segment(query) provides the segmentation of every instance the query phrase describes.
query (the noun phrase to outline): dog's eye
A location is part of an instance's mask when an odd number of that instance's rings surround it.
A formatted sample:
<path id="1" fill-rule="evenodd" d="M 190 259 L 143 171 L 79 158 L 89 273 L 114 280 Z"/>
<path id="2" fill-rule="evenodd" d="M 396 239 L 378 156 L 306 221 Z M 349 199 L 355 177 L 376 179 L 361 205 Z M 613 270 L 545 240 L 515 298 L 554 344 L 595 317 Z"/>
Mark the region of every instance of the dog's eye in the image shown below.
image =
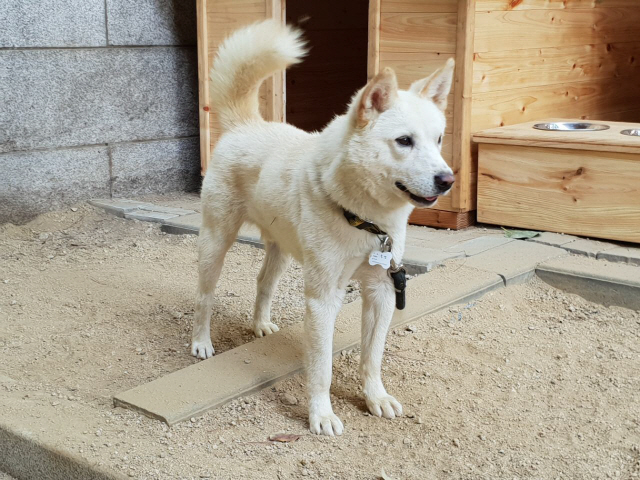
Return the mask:
<path id="1" fill-rule="evenodd" d="M 442 144 L 442 137 L 443 139 L 442 135 L 440 135 L 438 141 L 438 145 Z"/>
<path id="2" fill-rule="evenodd" d="M 409 147 L 413 146 L 413 140 L 411 137 L 407 136 L 401 136 L 395 140 L 398 144 L 402 146 Z"/>

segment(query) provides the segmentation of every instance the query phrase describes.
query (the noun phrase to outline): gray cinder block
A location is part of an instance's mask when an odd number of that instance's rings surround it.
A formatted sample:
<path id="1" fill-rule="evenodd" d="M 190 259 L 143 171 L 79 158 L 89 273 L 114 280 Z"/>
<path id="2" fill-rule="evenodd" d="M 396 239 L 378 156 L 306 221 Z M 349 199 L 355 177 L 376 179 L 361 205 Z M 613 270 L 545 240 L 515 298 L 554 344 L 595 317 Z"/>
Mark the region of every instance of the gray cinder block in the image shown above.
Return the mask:
<path id="1" fill-rule="evenodd" d="M 71 47 L 106 46 L 105 4 L 103 0 L 40 0 L 34 1 L 0 0 L 0 47 Z"/>
<path id="2" fill-rule="evenodd" d="M 0 152 L 84 145 L 198 135 L 197 96 L 197 62 L 195 48 L 161 48 L 148 48 L 40 50 L 0 50 L 0 98 L 3 102 L 0 112 Z"/>
<path id="3" fill-rule="evenodd" d="M 200 167 L 199 137 L 113 145 L 112 150 L 112 160 L 113 192 L 114 196 L 138 195 L 152 193 L 164 193 L 170 191 L 195 191 L 201 186 Z"/>
<path id="4" fill-rule="evenodd" d="M 196 32 L 196 2 L 181 0 L 107 0 L 109 45 L 195 45 L 197 37 Z"/>
<path id="5" fill-rule="evenodd" d="M 0 224 L 9 221 L 15 223 L 24 222 L 40 213 L 61 208 L 87 198 L 109 196 L 109 172 L 107 147 L 89 147 L 20 153 L 0 154 Z"/>

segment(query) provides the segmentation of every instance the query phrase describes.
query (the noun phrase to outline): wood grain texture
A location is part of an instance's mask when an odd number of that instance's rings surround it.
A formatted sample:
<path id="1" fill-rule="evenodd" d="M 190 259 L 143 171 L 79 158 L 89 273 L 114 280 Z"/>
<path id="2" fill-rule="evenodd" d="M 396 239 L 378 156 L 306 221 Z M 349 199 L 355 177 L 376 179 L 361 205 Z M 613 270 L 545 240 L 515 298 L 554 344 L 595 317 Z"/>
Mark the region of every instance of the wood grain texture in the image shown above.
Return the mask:
<path id="1" fill-rule="evenodd" d="M 491 52 L 530 48 L 534 45 L 538 48 L 592 44 L 630 42 L 638 41 L 638 22 L 640 22 L 640 9 L 636 7 L 627 8 L 609 8 L 562 10 L 538 10 L 480 11 L 476 13 L 475 52 Z"/>
<path id="2" fill-rule="evenodd" d="M 459 0 L 381 0 L 380 51 L 380 68 L 387 67 L 394 68 L 400 88 L 406 89 L 413 82 L 429 75 L 444 65 L 447 58 L 456 56 L 456 41 Z M 447 124 L 442 153 L 443 157 L 452 168 L 455 164 L 453 131 L 454 121 L 455 96 L 453 90 L 449 97 L 446 112 Z M 429 220 L 435 225 L 442 225 L 445 216 L 455 209 L 453 203 L 457 200 L 453 194 L 440 199 L 437 206 L 439 214 L 432 210 L 420 217 L 424 225 L 430 225 Z M 448 228 L 455 228 L 454 216 L 448 215 Z"/>
<path id="3" fill-rule="evenodd" d="M 514 50 L 476 53 L 473 63 L 473 94 L 512 89 L 580 82 L 609 81 L 616 78 L 640 77 L 640 33 L 636 42 L 620 43 L 520 49 Z"/>
<path id="4" fill-rule="evenodd" d="M 210 162 L 211 149 L 210 144 L 210 122 L 209 89 L 209 65 L 207 47 L 208 42 L 207 37 L 207 17 L 206 12 L 207 0 L 197 0 L 197 45 L 198 67 L 199 101 L 199 126 L 201 174 L 204 175 Z"/>
<path id="5" fill-rule="evenodd" d="M 522 123 L 550 117 L 566 118 L 607 119 L 610 112 L 622 112 L 637 108 L 640 104 L 640 89 L 631 87 L 638 84 L 634 78 L 603 82 L 575 82 L 566 84 L 535 87 L 479 94 L 473 96 L 472 132 L 507 125 Z"/>
<path id="6" fill-rule="evenodd" d="M 480 144 L 479 152 L 478 220 L 488 223 L 634 242 L 640 242 L 640 156 L 636 154 L 597 152 L 490 144 Z"/>
<path id="7" fill-rule="evenodd" d="M 604 116 L 607 121 L 625 122 L 629 122 L 637 124 L 640 124 L 640 105 L 629 104 L 625 110 L 618 112 L 607 112 Z"/>
<path id="8" fill-rule="evenodd" d="M 438 52 L 425 50 L 421 52 L 404 53 L 392 52 L 382 52 L 380 55 L 380 63 L 382 67 L 390 67 L 394 69 L 396 73 L 399 87 L 405 89 L 409 87 L 411 83 L 417 80 L 428 76 L 438 69 L 444 66 L 448 58 L 454 57 L 454 54 L 443 54 Z"/>
<path id="9" fill-rule="evenodd" d="M 445 228 L 455 230 L 464 229 L 476 223 L 476 211 L 458 212 L 454 212 L 432 209 L 415 209 L 412 213 L 409 219 L 409 223 L 415 225 L 427 226 L 441 228 Z"/>
<path id="10" fill-rule="evenodd" d="M 368 33 L 367 80 L 371 80 L 379 72 L 380 66 L 380 29 L 381 7 L 381 0 L 369 0 Z"/>
<path id="11" fill-rule="evenodd" d="M 445 134 L 442 147 L 441 154 L 443 158 L 449 166 L 453 166 L 453 138 L 452 134 Z M 451 198 L 450 194 L 447 198 Z"/>
<path id="12" fill-rule="evenodd" d="M 286 114 L 285 109 L 285 91 L 286 87 L 285 80 L 285 71 L 281 71 L 274 74 L 271 79 L 264 82 L 265 88 L 265 102 L 264 107 L 265 111 L 264 118 L 271 121 L 277 122 L 281 122 L 285 121 Z M 272 18 L 284 24 L 285 20 L 285 0 L 266 0 L 266 18 Z"/>
<path id="13" fill-rule="evenodd" d="M 466 210 L 471 210 L 475 208 L 476 193 L 472 181 L 473 164 L 474 160 L 471 153 L 471 131 L 474 41 L 475 23 L 475 0 L 458 0 L 456 52 L 456 65 L 453 90 L 454 98 L 453 133 L 453 163 L 452 167 L 456 179 L 451 194 L 453 199 L 452 206 L 457 209 Z"/>
<path id="14" fill-rule="evenodd" d="M 454 54 L 456 41 L 456 25 L 457 15 L 453 13 L 382 13 L 381 17 L 380 32 L 380 52 L 423 52 L 427 51 Z"/>
<path id="15" fill-rule="evenodd" d="M 204 0 L 204 8 L 198 10 L 198 22 L 206 33 L 206 68 L 202 59 L 203 53 L 199 44 L 199 69 L 207 68 L 206 80 L 207 86 L 203 85 L 203 77 L 199 75 L 199 90 L 208 89 L 209 76 L 208 69 L 213 65 L 213 61 L 218 48 L 224 39 L 237 29 L 268 17 L 284 21 L 283 0 Z M 264 81 L 259 90 L 260 106 L 261 115 L 267 120 L 280 121 L 284 119 L 284 73 L 279 73 Z M 208 144 L 211 150 L 222 132 L 212 105 L 208 104 L 210 108 L 209 115 L 209 137 L 201 135 L 201 148 Z"/>
<path id="16" fill-rule="evenodd" d="M 399 89 L 407 89 L 415 81 L 431 75 L 437 69 L 443 67 L 447 59 L 451 55 L 441 55 L 436 53 L 426 52 L 421 53 L 383 53 L 380 57 L 380 68 L 389 67 L 395 71 L 397 77 Z M 447 106 L 445 114 L 447 124 L 445 132 L 450 133 L 453 131 L 453 115 L 455 100 L 453 92 L 448 97 Z"/>
<path id="17" fill-rule="evenodd" d="M 620 135 L 620 132 L 627 129 L 640 129 L 640 123 L 625 123 L 606 121 L 597 121 L 611 127 L 607 130 L 583 132 L 577 131 L 570 132 L 564 131 L 543 131 L 532 128 L 535 123 L 542 123 L 564 121 L 580 121 L 575 119 L 568 119 L 550 118 L 532 122 L 481 131 L 473 134 L 473 140 L 478 143 L 487 143 L 555 148 L 596 151 L 632 153 L 640 155 L 640 137 Z"/>
<path id="18" fill-rule="evenodd" d="M 262 12 L 246 12 L 242 11 L 238 12 L 228 12 L 224 13 L 207 10 L 208 47 L 209 57 L 209 64 L 213 65 L 213 59 L 217 51 L 218 46 L 234 31 L 242 27 L 266 18 L 266 9 Z M 215 4 L 217 0 L 208 0 L 207 5 Z"/>
<path id="19" fill-rule="evenodd" d="M 575 9 L 604 8 L 621 7 L 625 7 L 629 8 L 637 6 L 637 0 L 539 0 L 477 0 L 476 7 L 476 11 L 492 11 L 499 10 L 503 11 L 514 10 L 552 10 Z"/>
<path id="20" fill-rule="evenodd" d="M 211 13 L 231 13 L 262 14 L 263 17 L 266 12 L 267 6 L 265 0 L 208 0 L 207 10 Z"/>
<path id="21" fill-rule="evenodd" d="M 458 11 L 457 0 L 382 0 L 381 9 L 382 13 L 454 13 Z"/>

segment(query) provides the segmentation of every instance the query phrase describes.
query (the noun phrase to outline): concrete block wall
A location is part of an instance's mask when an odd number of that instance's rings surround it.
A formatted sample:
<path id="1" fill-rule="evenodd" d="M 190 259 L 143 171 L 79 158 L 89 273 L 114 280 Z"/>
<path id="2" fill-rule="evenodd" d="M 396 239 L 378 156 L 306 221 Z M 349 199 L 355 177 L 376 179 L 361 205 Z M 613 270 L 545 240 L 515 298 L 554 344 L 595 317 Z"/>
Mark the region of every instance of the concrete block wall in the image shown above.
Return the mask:
<path id="1" fill-rule="evenodd" d="M 0 222 L 23 222 L 42 212 L 90 198 L 197 190 L 200 183 L 198 138 L 196 28 L 195 0 L 0 0 Z"/>

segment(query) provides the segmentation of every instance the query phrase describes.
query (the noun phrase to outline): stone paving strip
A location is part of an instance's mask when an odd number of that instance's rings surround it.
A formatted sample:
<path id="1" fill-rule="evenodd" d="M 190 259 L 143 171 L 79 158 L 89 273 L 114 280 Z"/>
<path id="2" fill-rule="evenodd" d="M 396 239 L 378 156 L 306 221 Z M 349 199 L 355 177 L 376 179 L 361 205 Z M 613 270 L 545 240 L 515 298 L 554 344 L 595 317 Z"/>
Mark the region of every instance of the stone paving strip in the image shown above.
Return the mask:
<path id="1" fill-rule="evenodd" d="M 530 242 L 560 247 L 571 253 L 599 259 L 607 260 L 611 262 L 625 263 L 640 266 L 640 244 L 629 244 L 609 242 L 605 241 L 582 238 L 571 235 L 560 234 L 551 232 L 540 232 L 542 233 L 538 236 L 528 240 Z"/>
<path id="2" fill-rule="evenodd" d="M 95 413 L 95 409 L 74 402 L 69 405 L 61 404 L 56 414 L 65 421 L 52 421 L 50 406 L 26 399 L 23 392 L 5 391 L 0 397 L 0 412 L 22 412 L 18 415 L 0 415 L 0 471 L 10 471 L 16 477 L 21 479 L 58 480 L 80 479 L 85 480 L 124 480 L 128 477 L 92 462 L 86 460 L 76 453 L 65 449 L 61 445 L 61 439 L 72 440 L 78 445 L 83 444 L 87 438 L 83 431 L 95 431 L 101 424 Z M 84 411 L 79 416 L 79 410 Z"/>
<path id="3" fill-rule="evenodd" d="M 495 229 L 484 232 L 478 229 L 463 230 L 452 235 L 443 235 L 441 231 L 428 228 L 411 227 L 407 233 L 406 251 L 404 261 L 412 274 L 428 272 L 434 267 L 452 258 L 469 257 L 514 241 L 503 236 L 501 230 Z M 161 223 L 163 231 L 173 234 L 198 234 L 202 215 L 191 209 L 158 206 L 145 202 L 123 199 L 98 199 L 88 202 L 120 217 L 133 218 L 144 221 L 153 221 Z M 574 236 L 550 232 L 542 232 L 539 236 L 527 240 L 527 242 L 561 248 L 571 253 L 609 261 L 640 266 L 640 244 L 626 244 L 587 239 Z M 255 227 L 244 226 L 239 233 L 238 242 L 262 247 L 259 231 Z"/>
<path id="4" fill-rule="evenodd" d="M 546 232 L 529 241 L 505 238 L 499 229 L 471 229 L 454 233 L 410 226 L 404 261 L 411 273 L 432 273 L 409 281 L 407 310 L 396 312 L 392 325 L 399 326 L 440 309 L 478 297 L 493 289 L 525 282 L 537 273 L 551 284 L 575 293 L 601 290 L 620 304 L 630 295 L 639 299 L 637 282 L 627 281 L 640 272 L 635 266 L 608 264 L 612 277 L 606 277 L 597 258 L 605 258 L 620 262 L 634 264 L 640 258 L 640 248 Z M 140 412 L 171 424 L 196 416 L 238 397 L 254 392 L 302 370 L 302 354 L 300 345 L 302 322 L 278 333 L 249 343 L 115 396 L 114 403 Z M 163 232 L 181 234 L 198 234 L 202 215 L 192 210 L 160 207 L 128 200 L 99 200 L 90 202 L 116 215 L 150 221 L 161 221 Z M 334 348 L 336 354 L 359 344 L 361 300 L 344 306 L 337 321 Z M 258 228 L 245 226 L 239 231 L 238 242 L 262 246 Z M 163 220 L 148 217 L 150 213 L 175 215 Z M 148 212 L 146 217 L 142 214 L 132 217 L 132 212 Z M 431 291 L 433 298 L 425 298 L 424 291 Z M 447 261 L 445 268 L 433 269 Z M 577 253 L 584 257 L 572 257 L 569 253 Z M 585 268 L 594 270 L 587 274 Z"/>
<path id="5" fill-rule="evenodd" d="M 131 408 L 153 418 L 159 419 L 170 425 L 189 419 L 241 396 L 246 396 L 303 370 L 302 346 L 303 324 L 301 322 L 277 333 L 261 338 L 117 395 L 114 398 L 114 405 Z M 417 277 L 409 281 L 407 291 L 407 309 L 395 313 L 391 328 L 407 324 L 423 316 L 455 304 L 466 303 L 504 285 L 502 278 L 495 273 L 478 270 L 461 264 L 432 271 L 429 275 Z M 334 355 L 357 346 L 360 342 L 361 299 L 343 307 L 336 322 L 334 341 Z M 424 291 L 438 291 L 430 298 L 426 298 Z"/>
<path id="6" fill-rule="evenodd" d="M 179 217 L 184 217 L 197 213 L 193 210 L 189 210 L 180 208 L 160 206 L 144 202 L 124 199 L 115 200 L 101 199 L 89 200 L 91 205 L 102 208 L 108 212 L 121 217 L 152 222 L 162 222 Z"/>
<path id="7" fill-rule="evenodd" d="M 541 264 L 536 267 L 536 273 L 542 280 L 559 289 L 579 295 L 589 300 L 606 306 L 615 305 L 640 311 L 640 268 L 635 265 L 628 265 L 617 263 L 611 263 L 590 258 L 571 256 L 570 257 L 550 260 Z"/>

